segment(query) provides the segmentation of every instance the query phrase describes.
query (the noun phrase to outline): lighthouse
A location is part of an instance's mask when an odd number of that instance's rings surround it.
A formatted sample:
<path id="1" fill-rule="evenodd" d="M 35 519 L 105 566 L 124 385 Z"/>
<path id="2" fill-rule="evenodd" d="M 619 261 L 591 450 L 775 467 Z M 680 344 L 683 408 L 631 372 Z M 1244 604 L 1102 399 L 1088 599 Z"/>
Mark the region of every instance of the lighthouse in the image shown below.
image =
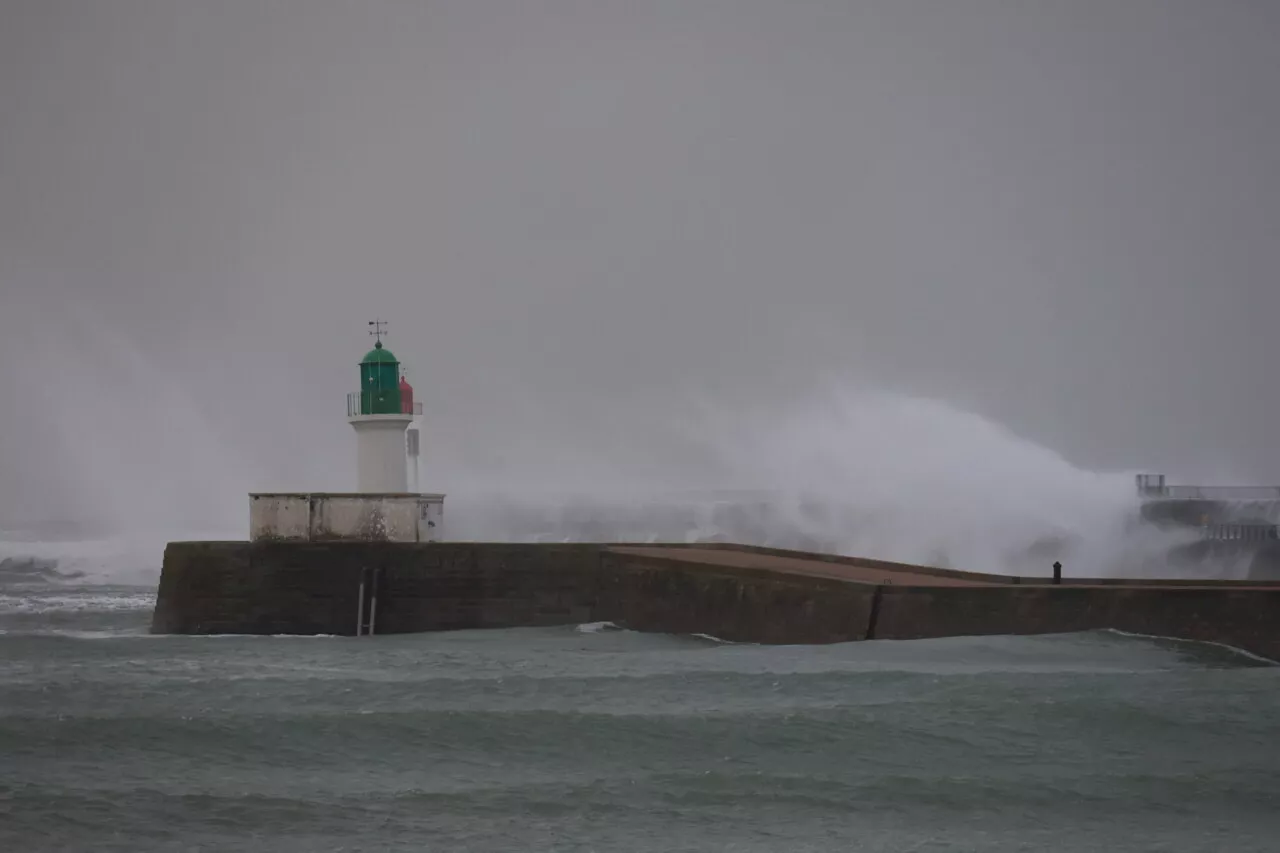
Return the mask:
<path id="1" fill-rule="evenodd" d="M 359 390 L 347 394 L 347 417 L 356 435 L 356 490 L 351 492 L 255 492 L 250 494 L 250 538 L 256 541 L 337 541 L 342 540 L 424 542 L 441 540 L 444 494 L 418 492 L 419 429 L 412 425 L 423 410 L 404 376 L 400 362 L 383 343 L 386 322 L 377 320 L 369 322 L 376 342 L 359 363 Z M 411 468 L 413 491 L 409 490 Z"/>
<path id="2" fill-rule="evenodd" d="M 385 333 L 382 321 L 371 321 L 375 328 L 376 343 L 359 364 L 360 390 L 348 395 L 348 419 L 357 436 L 357 491 L 361 493 L 406 493 L 408 489 L 408 472 L 407 431 L 414 418 L 413 401 L 403 399 L 399 361 L 383 344 L 381 338 Z"/>

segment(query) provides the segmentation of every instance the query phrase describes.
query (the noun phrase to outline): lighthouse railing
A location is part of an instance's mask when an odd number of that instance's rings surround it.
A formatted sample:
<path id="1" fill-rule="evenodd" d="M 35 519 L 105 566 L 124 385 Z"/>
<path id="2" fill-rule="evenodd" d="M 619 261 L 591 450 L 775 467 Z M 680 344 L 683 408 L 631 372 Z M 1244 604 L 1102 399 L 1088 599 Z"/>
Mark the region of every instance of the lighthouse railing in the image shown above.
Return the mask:
<path id="1" fill-rule="evenodd" d="M 365 399 L 366 395 L 361 391 L 347 393 L 347 417 L 354 417 L 366 414 L 366 404 Z M 410 404 L 404 400 L 401 405 L 401 413 L 416 416 L 423 415 L 423 406 L 421 402 L 414 402 Z"/>

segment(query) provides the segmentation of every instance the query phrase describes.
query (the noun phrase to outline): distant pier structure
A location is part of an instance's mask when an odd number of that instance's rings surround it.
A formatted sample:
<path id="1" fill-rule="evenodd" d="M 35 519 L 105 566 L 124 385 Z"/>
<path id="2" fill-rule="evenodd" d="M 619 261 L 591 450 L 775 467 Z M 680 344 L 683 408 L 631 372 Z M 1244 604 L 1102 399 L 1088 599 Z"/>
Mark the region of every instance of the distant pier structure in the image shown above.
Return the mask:
<path id="1" fill-rule="evenodd" d="M 1204 539 L 1219 541 L 1252 542 L 1271 542 L 1280 540 L 1280 486 L 1225 486 L 1169 485 L 1164 474 L 1137 474 L 1135 480 L 1138 495 L 1143 500 L 1142 515 L 1145 520 L 1164 526 L 1198 527 Z"/>
<path id="2" fill-rule="evenodd" d="M 1222 486 L 1168 485 L 1164 474 L 1137 474 L 1135 479 L 1138 492 L 1141 496 L 1147 499 L 1180 500 L 1202 500 L 1232 502 L 1280 502 L 1280 486 Z"/>
<path id="3" fill-rule="evenodd" d="M 418 492 L 420 445 L 420 430 L 416 425 L 422 413 L 422 403 L 414 401 L 414 392 L 403 373 L 400 362 L 383 343 L 386 322 L 379 320 L 369 322 L 375 343 L 359 364 L 360 390 L 347 394 L 347 418 L 356 435 L 356 489 L 352 492 L 262 492 L 250 494 L 250 538 L 256 541 L 379 541 L 422 542 L 439 541 L 443 531 L 443 494 Z"/>

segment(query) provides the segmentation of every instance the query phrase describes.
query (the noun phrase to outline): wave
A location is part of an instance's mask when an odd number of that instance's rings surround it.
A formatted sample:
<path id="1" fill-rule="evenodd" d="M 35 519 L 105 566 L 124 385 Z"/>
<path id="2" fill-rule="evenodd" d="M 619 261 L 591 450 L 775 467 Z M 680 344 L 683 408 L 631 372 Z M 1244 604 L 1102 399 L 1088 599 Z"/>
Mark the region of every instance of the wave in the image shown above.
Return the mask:
<path id="1" fill-rule="evenodd" d="M 85 640 L 89 641 L 127 639 L 162 639 L 162 635 L 152 635 L 144 628 L 125 628 L 116 630 L 60 630 L 56 629 L 44 630 L 22 630 L 0 629 L 0 637 L 8 637 L 14 639 L 49 639 L 74 641 Z"/>
<path id="2" fill-rule="evenodd" d="M 389 774 L 376 781 L 359 772 L 310 776 L 305 785 L 261 769 L 256 780 L 239 768 L 214 767 L 230 777 L 220 784 L 189 771 L 174 779 L 153 777 L 83 790 L 76 785 L 0 785 L 0 809 L 16 839 L 38 839 L 41 849 L 100 849 L 106 841 L 110 849 L 187 849 L 193 845 L 276 853 L 351 849 L 422 850 L 424 837 L 437 849 L 739 850 L 760 853 L 781 849 L 916 851 L 946 849 L 1003 851 L 1049 849 L 1070 853 L 1099 850 L 1234 851 L 1256 853 L 1274 850 L 1274 809 L 1261 774 L 1127 771 L 1081 766 L 1062 772 L 1001 772 L 980 760 L 963 767 L 921 757 L 911 769 L 849 758 L 846 770 L 819 761 L 814 769 L 765 770 L 742 758 L 705 756 L 707 766 L 665 770 L 652 759 L 639 765 L 582 767 L 521 779 L 460 781 L 447 787 L 434 782 L 435 773 Z"/>
<path id="3" fill-rule="evenodd" d="M 646 423 L 649 433 L 668 433 L 668 445 L 684 443 L 683 452 L 630 463 L 599 462 L 599 451 L 568 473 L 525 462 L 483 484 L 474 480 L 450 494 L 445 524 L 450 538 L 507 541 L 729 542 L 835 553 L 991 573 L 1047 575 L 1056 559 L 1076 573 L 1093 576 L 1136 576 L 1242 572 L 1244 566 L 1171 568 L 1168 554 L 1196 535 L 1140 523 L 1140 501 L 1133 484 L 1134 471 L 1091 472 L 987 419 L 940 401 L 869 388 L 833 387 L 784 407 L 729 411 L 708 405 L 681 407 L 685 419 L 678 424 Z M 700 460 L 700 465 L 679 466 L 674 456 Z"/>
<path id="4" fill-rule="evenodd" d="M 172 530 L 80 539 L 71 538 L 43 539 L 34 538 L 21 531 L 8 531 L 0 540 L 0 589 L 45 584 L 49 585 L 86 584 L 153 587 L 159 579 L 165 547 L 170 540 L 196 540 L 244 539 L 243 535 L 220 532 Z"/>
<path id="5" fill-rule="evenodd" d="M 29 556 L 22 557 L 7 557 L 0 559 L 0 585 L 40 582 L 65 582 L 83 578 L 85 573 L 78 571 L 58 571 L 58 560 Z"/>
<path id="6" fill-rule="evenodd" d="M 0 614 L 101 613 L 110 613 L 122 611 L 150 611 L 155 605 L 155 595 L 151 593 L 104 594 L 96 590 L 55 594 L 10 594 L 0 593 Z"/>
<path id="7" fill-rule="evenodd" d="M 1102 629 L 1107 633 L 1138 639 L 1151 640 L 1161 643 L 1187 644 L 1191 646 L 1210 647 L 1220 649 L 1232 655 L 1237 655 L 1245 659 L 1249 659 L 1263 665 L 1280 666 L 1280 661 L 1276 661 L 1228 644 L 1205 640 L 1195 640 L 1131 632 L 1118 629 Z"/>
<path id="8" fill-rule="evenodd" d="M 210 822 L 222 824 L 221 814 L 234 815 L 250 823 L 278 821 L 282 812 L 313 812 L 318 819 L 341 807 L 343 825 L 351 821 L 354 811 L 385 819 L 388 806 L 415 811 L 490 810 L 506 814 L 536 805 L 538 814 L 573 814 L 590 802 L 600 811 L 650 813 L 656 802 L 697 808 L 716 804 L 782 810 L 795 805 L 815 807 L 845 816 L 888 810 L 891 815 L 930 805 L 957 811 L 1004 811 L 1019 805 L 1086 813 L 1095 806 L 1125 814 L 1130 810 L 1186 814 L 1184 802 L 1210 797 L 1231 797 L 1242 811 L 1270 809 L 1270 795 L 1243 780 L 1231 781 L 1174 772 L 1107 772 L 1105 789 L 1088 770 L 1064 776 L 990 776 L 980 780 L 933 766 L 897 767 L 876 763 L 860 773 L 812 775 L 800 772 L 780 772 L 748 766 L 666 772 L 633 771 L 624 775 L 602 771 L 583 781 L 544 779 L 447 784 L 436 787 L 392 777 L 407 784 L 394 789 L 339 790 L 295 796 L 264 792 L 167 791 L 144 785 L 117 792 L 97 792 L 92 812 L 102 812 L 111 799 L 125 798 L 132 808 L 180 808 L 183 812 L 207 815 Z M 53 805 L 79 813 L 71 804 L 88 801 L 90 796 L 47 793 L 29 785 L 3 785 L 0 795 L 27 808 Z"/>
<path id="9" fill-rule="evenodd" d="M 606 621 L 601 622 L 585 623 L 577 625 L 575 629 L 578 633 L 589 634 L 594 634 L 604 632 L 620 632 L 625 630 L 616 625 L 615 623 Z"/>

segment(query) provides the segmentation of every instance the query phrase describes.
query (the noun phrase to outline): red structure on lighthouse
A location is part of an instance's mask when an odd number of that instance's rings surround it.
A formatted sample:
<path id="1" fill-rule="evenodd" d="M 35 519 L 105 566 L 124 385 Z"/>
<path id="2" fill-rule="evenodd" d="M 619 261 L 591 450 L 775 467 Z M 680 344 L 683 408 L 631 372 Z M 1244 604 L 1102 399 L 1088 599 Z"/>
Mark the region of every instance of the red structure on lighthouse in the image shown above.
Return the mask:
<path id="1" fill-rule="evenodd" d="M 399 388 L 402 411 L 403 414 L 414 415 L 415 413 L 412 387 L 407 381 L 403 373 L 399 380 Z"/>
<path id="2" fill-rule="evenodd" d="M 419 429 L 415 426 L 410 426 L 406 433 L 406 448 L 409 459 L 409 469 L 412 490 L 416 492 L 418 488 L 420 444 Z M 400 397 L 402 414 L 415 419 L 422 414 L 422 404 L 414 402 L 414 392 L 402 370 L 398 384 L 398 392 Z"/>

